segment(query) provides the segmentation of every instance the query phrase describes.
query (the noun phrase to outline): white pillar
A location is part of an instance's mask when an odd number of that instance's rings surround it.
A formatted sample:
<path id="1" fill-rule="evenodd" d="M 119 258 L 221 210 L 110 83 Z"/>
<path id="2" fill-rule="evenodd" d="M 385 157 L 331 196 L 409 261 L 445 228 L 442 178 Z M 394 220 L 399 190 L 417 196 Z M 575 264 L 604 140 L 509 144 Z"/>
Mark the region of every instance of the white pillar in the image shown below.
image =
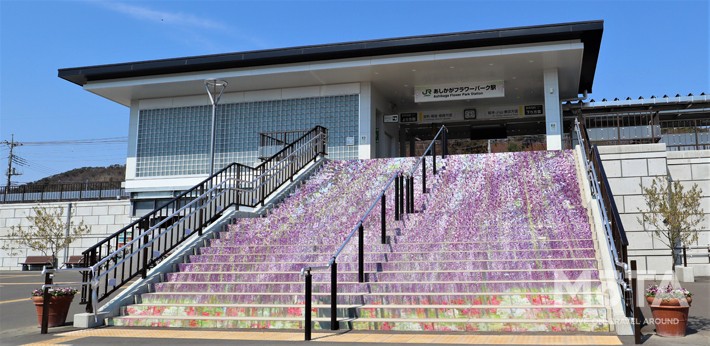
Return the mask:
<path id="1" fill-rule="evenodd" d="M 563 127 L 561 106 L 558 83 L 558 72 L 557 68 L 552 68 L 544 70 L 544 93 L 546 128 L 546 136 L 547 150 L 562 150 L 562 139 Z"/>
<path id="2" fill-rule="evenodd" d="M 358 146 L 358 159 L 369 159 L 373 158 L 372 150 L 375 148 L 371 146 L 371 139 L 374 132 L 373 122 L 372 119 L 374 116 L 372 108 L 372 97 L 371 84 L 368 82 L 363 82 L 360 86 L 359 111 L 359 127 L 358 138 L 355 139 Z"/>
<path id="3" fill-rule="evenodd" d="M 132 100 L 130 108 L 130 113 L 128 135 L 128 143 L 126 165 L 126 173 L 125 180 L 131 180 L 136 178 L 137 161 L 137 140 L 138 132 L 139 110 L 139 102 L 136 100 Z"/>

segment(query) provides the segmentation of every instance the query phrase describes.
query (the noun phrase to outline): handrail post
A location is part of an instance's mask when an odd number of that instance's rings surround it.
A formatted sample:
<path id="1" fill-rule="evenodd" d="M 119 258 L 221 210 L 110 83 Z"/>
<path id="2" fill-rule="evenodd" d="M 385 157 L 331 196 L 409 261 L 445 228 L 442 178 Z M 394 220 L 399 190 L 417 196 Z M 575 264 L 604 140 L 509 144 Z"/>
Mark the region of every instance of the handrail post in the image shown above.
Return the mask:
<path id="1" fill-rule="evenodd" d="M 45 272 L 45 281 L 44 279 L 45 286 L 43 292 L 43 297 L 41 323 L 41 334 L 47 334 L 48 332 L 49 307 L 50 303 L 49 286 L 45 285 L 52 285 L 52 274 L 48 272 Z"/>
<path id="2" fill-rule="evenodd" d="M 381 244 L 386 244 L 386 193 L 383 193 L 381 197 Z"/>
<path id="3" fill-rule="evenodd" d="M 425 194 L 427 193 L 426 186 L 426 152 L 424 156 L 423 155 L 422 166 L 422 193 Z"/>
<path id="4" fill-rule="evenodd" d="M 149 241 L 148 233 L 147 230 L 144 234 L 143 239 L 143 247 L 144 245 L 143 252 L 143 263 L 141 271 L 141 276 L 144 280 L 147 276 L 148 260 L 148 248 L 149 247 L 145 246 Z"/>
<path id="5" fill-rule="evenodd" d="M 304 314 L 305 318 L 304 325 L 305 337 L 305 341 L 311 341 L 311 319 L 312 302 L 311 304 L 312 296 L 312 276 L 310 270 L 305 271 L 305 309 Z"/>
<path id="6" fill-rule="evenodd" d="M 395 198 L 394 196 L 395 202 L 395 221 L 399 221 L 400 219 L 400 186 L 399 173 L 395 178 Z"/>
<path id="7" fill-rule="evenodd" d="M 408 183 L 409 195 L 408 193 L 409 201 L 409 213 L 414 213 L 414 190 L 415 192 L 414 185 L 414 178 L 415 177 L 412 176 L 408 177 Z"/>
<path id="8" fill-rule="evenodd" d="M 331 267 L 331 326 L 331 330 L 338 330 L 339 326 L 337 320 L 337 264 L 334 260 Z"/>
<path id="9" fill-rule="evenodd" d="M 358 229 L 358 279 L 360 283 L 365 283 L 364 272 L 364 227 L 361 222 Z"/>
<path id="10" fill-rule="evenodd" d="M 265 198 L 266 191 L 266 187 L 265 183 L 266 179 L 265 175 L 266 171 L 266 166 L 265 163 L 262 167 L 261 178 L 259 183 L 261 186 L 260 192 L 260 196 L 262 207 L 265 205 L 265 201 L 266 197 Z"/>
<path id="11" fill-rule="evenodd" d="M 402 176 L 402 211 L 403 209 L 402 214 L 408 214 L 409 212 L 409 187 L 407 187 L 405 183 L 409 183 L 409 178 L 404 178 L 406 177 Z"/>
<path id="12" fill-rule="evenodd" d="M 91 297 L 91 286 L 87 284 L 86 290 L 82 289 L 82 299 L 86 301 L 86 307 L 85 311 L 88 313 L 93 313 L 94 311 L 93 303 Z M 84 262 L 87 267 L 93 266 L 97 261 L 96 249 L 94 247 L 87 256 L 88 256 L 88 262 Z M 85 271 L 87 279 L 83 282 L 90 282 L 94 279 L 92 271 Z M 86 299 L 84 296 L 84 292 L 86 292 Z M 85 261 L 87 259 L 85 256 Z"/>
<path id="13" fill-rule="evenodd" d="M 240 164 L 235 166 L 236 173 L 235 186 L 236 184 L 235 190 L 236 194 L 235 199 L 236 208 L 238 211 L 241 204 L 241 168 Z"/>
<path id="14" fill-rule="evenodd" d="M 641 344 L 642 335 L 641 332 L 641 320 L 640 322 L 641 312 L 639 306 L 637 291 L 637 264 L 636 260 L 630 260 L 631 276 L 631 286 L 633 298 L 632 300 L 633 308 L 633 314 L 634 336 L 635 344 Z"/>
<path id="15" fill-rule="evenodd" d="M 436 161 L 436 142 L 435 140 L 432 146 L 432 150 L 430 154 L 431 154 L 432 158 L 432 165 L 433 175 L 435 175 L 437 174 Z"/>
<path id="16" fill-rule="evenodd" d="M 448 153 L 448 146 L 447 131 L 449 131 L 445 129 L 442 133 L 442 158 L 444 159 L 447 157 Z"/>
<path id="17" fill-rule="evenodd" d="M 400 188 L 399 198 L 400 204 L 399 202 L 400 212 L 400 217 L 402 217 L 405 212 L 404 199 L 404 178 L 403 174 L 400 174 L 398 178 L 399 182 L 399 190 Z"/>
<path id="18" fill-rule="evenodd" d="M 197 208 L 199 208 L 199 219 L 198 232 L 198 236 L 202 237 L 202 230 L 204 223 L 204 201 L 203 197 L 200 197 L 199 196 L 199 201 L 197 204 Z M 202 196 L 204 193 L 204 185 L 201 185 L 199 189 L 199 195 Z"/>

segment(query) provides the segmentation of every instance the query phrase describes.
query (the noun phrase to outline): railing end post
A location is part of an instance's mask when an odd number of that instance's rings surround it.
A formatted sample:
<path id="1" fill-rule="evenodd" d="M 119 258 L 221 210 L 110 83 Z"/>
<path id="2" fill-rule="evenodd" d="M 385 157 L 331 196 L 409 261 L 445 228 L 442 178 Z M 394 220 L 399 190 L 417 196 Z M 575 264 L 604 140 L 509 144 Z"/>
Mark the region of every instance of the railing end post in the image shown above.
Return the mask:
<path id="1" fill-rule="evenodd" d="M 311 319 L 312 302 L 311 304 L 312 296 L 312 291 L 311 293 L 312 285 L 312 276 L 309 268 L 305 272 L 305 308 L 304 315 L 305 319 L 304 324 L 304 338 L 306 342 L 311 340 Z"/>
<path id="2" fill-rule="evenodd" d="M 337 267 L 337 263 L 333 259 L 331 266 L 331 323 L 330 330 L 339 330 L 339 325 L 337 319 L 337 271 L 338 273 Z"/>
<path id="3" fill-rule="evenodd" d="M 46 285 L 52 285 L 52 274 L 49 272 L 45 272 L 45 279 L 44 281 L 45 285 L 43 289 L 43 301 L 42 305 L 41 328 L 41 334 L 48 334 L 49 304 L 50 297 L 49 292 L 49 286 Z"/>

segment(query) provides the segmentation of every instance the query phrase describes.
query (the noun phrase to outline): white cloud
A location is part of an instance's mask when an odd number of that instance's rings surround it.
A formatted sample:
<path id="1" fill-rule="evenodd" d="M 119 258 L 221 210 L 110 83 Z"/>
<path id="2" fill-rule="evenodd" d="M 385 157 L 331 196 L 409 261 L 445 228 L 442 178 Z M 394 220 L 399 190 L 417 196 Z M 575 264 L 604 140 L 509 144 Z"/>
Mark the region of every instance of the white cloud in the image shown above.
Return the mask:
<path id="1" fill-rule="evenodd" d="M 207 18 L 203 18 L 189 14 L 156 10 L 146 7 L 117 2 L 98 1 L 93 3 L 100 5 L 112 11 L 124 14 L 140 20 L 145 20 L 155 22 L 163 22 L 167 24 L 174 25 L 207 29 L 211 29 L 228 30 L 227 26 L 217 21 Z"/>
<path id="2" fill-rule="evenodd" d="M 165 34 L 184 45 L 198 47 L 202 50 L 211 53 L 217 53 L 239 49 L 249 50 L 270 48 L 273 46 L 256 35 L 243 32 L 238 28 L 228 25 L 221 21 L 206 17 L 202 17 L 182 12 L 162 10 L 158 10 L 144 6 L 105 0 L 83 0 L 88 3 L 98 6 L 113 12 L 139 20 L 172 26 L 175 30 L 169 30 Z M 229 46 L 225 47 L 225 42 L 229 42 Z M 221 41 L 215 37 L 222 37 Z"/>

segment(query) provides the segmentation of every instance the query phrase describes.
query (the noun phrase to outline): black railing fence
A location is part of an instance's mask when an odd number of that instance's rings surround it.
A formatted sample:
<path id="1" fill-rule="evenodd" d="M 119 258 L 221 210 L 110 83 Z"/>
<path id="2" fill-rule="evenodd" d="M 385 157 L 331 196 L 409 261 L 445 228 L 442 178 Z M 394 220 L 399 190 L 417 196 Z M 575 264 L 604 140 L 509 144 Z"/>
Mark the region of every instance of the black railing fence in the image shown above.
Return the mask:
<path id="1" fill-rule="evenodd" d="M 113 182 L 96 182 L 68 183 L 41 185 L 31 184 L 12 186 L 0 186 L 0 203 L 23 203 L 91 200 L 114 199 L 125 199 L 130 197 L 123 187 L 121 181 Z"/>
<path id="2" fill-rule="evenodd" d="M 677 119 L 673 120 L 663 119 L 655 111 L 627 113 L 618 115 L 588 115 L 584 117 L 584 125 L 588 132 L 591 145 L 615 145 L 661 143 L 665 143 L 667 150 L 673 151 L 710 149 L 710 119 Z"/>
<path id="3" fill-rule="evenodd" d="M 601 213 L 602 221 L 606 236 L 603 241 L 607 242 L 615 270 L 615 277 L 621 293 L 626 316 L 633 319 L 636 340 L 640 340 L 640 334 L 639 321 L 640 311 L 635 300 L 638 296 L 635 283 L 636 263 L 630 263 L 628 257 L 628 241 L 600 156 L 597 145 L 590 145 L 589 136 L 583 122 L 576 119 L 573 134 L 573 142 L 580 145 L 583 156 L 585 172 L 588 177 L 593 198 L 597 201 Z"/>
<path id="4" fill-rule="evenodd" d="M 379 204 L 380 208 L 380 244 L 387 244 L 387 219 L 386 204 L 388 191 L 394 190 L 394 221 L 400 221 L 403 215 L 415 212 L 414 199 L 415 194 L 414 179 L 420 166 L 421 168 L 422 194 L 428 193 L 426 186 L 426 156 L 432 156 L 432 174 L 437 175 L 436 160 L 436 145 L 438 139 L 442 139 L 442 158 L 446 158 L 448 153 L 447 130 L 443 125 L 423 154 L 409 172 L 396 172 L 392 174 L 378 195 L 372 202 L 341 245 L 332 256 L 328 264 L 320 266 L 311 266 L 302 268 L 301 274 L 305 279 L 305 290 L 304 337 L 307 342 L 312 339 L 311 333 L 312 317 L 311 313 L 312 303 L 312 271 L 331 270 L 330 325 L 331 330 L 339 330 L 339 325 L 337 318 L 337 263 L 338 257 L 356 234 L 358 239 L 358 282 L 365 283 L 364 262 L 364 223 Z"/>
<path id="5" fill-rule="evenodd" d="M 81 304 L 87 304 L 86 310 L 91 313 L 97 304 L 135 277 L 140 275 L 145 278 L 148 270 L 193 234 L 201 235 L 205 227 L 219 218 L 227 208 L 234 206 L 256 207 L 264 204 L 266 199 L 288 181 L 292 181 L 296 173 L 318 158 L 327 155 L 327 129 L 317 126 L 255 167 L 234 163 L 222 169 L 192 188 L 89 248 L 83 252 L 83 265 L 87 267 L 83 273 L 83 282 L 91 282 L 91 287 L 82 286 Z"/>

